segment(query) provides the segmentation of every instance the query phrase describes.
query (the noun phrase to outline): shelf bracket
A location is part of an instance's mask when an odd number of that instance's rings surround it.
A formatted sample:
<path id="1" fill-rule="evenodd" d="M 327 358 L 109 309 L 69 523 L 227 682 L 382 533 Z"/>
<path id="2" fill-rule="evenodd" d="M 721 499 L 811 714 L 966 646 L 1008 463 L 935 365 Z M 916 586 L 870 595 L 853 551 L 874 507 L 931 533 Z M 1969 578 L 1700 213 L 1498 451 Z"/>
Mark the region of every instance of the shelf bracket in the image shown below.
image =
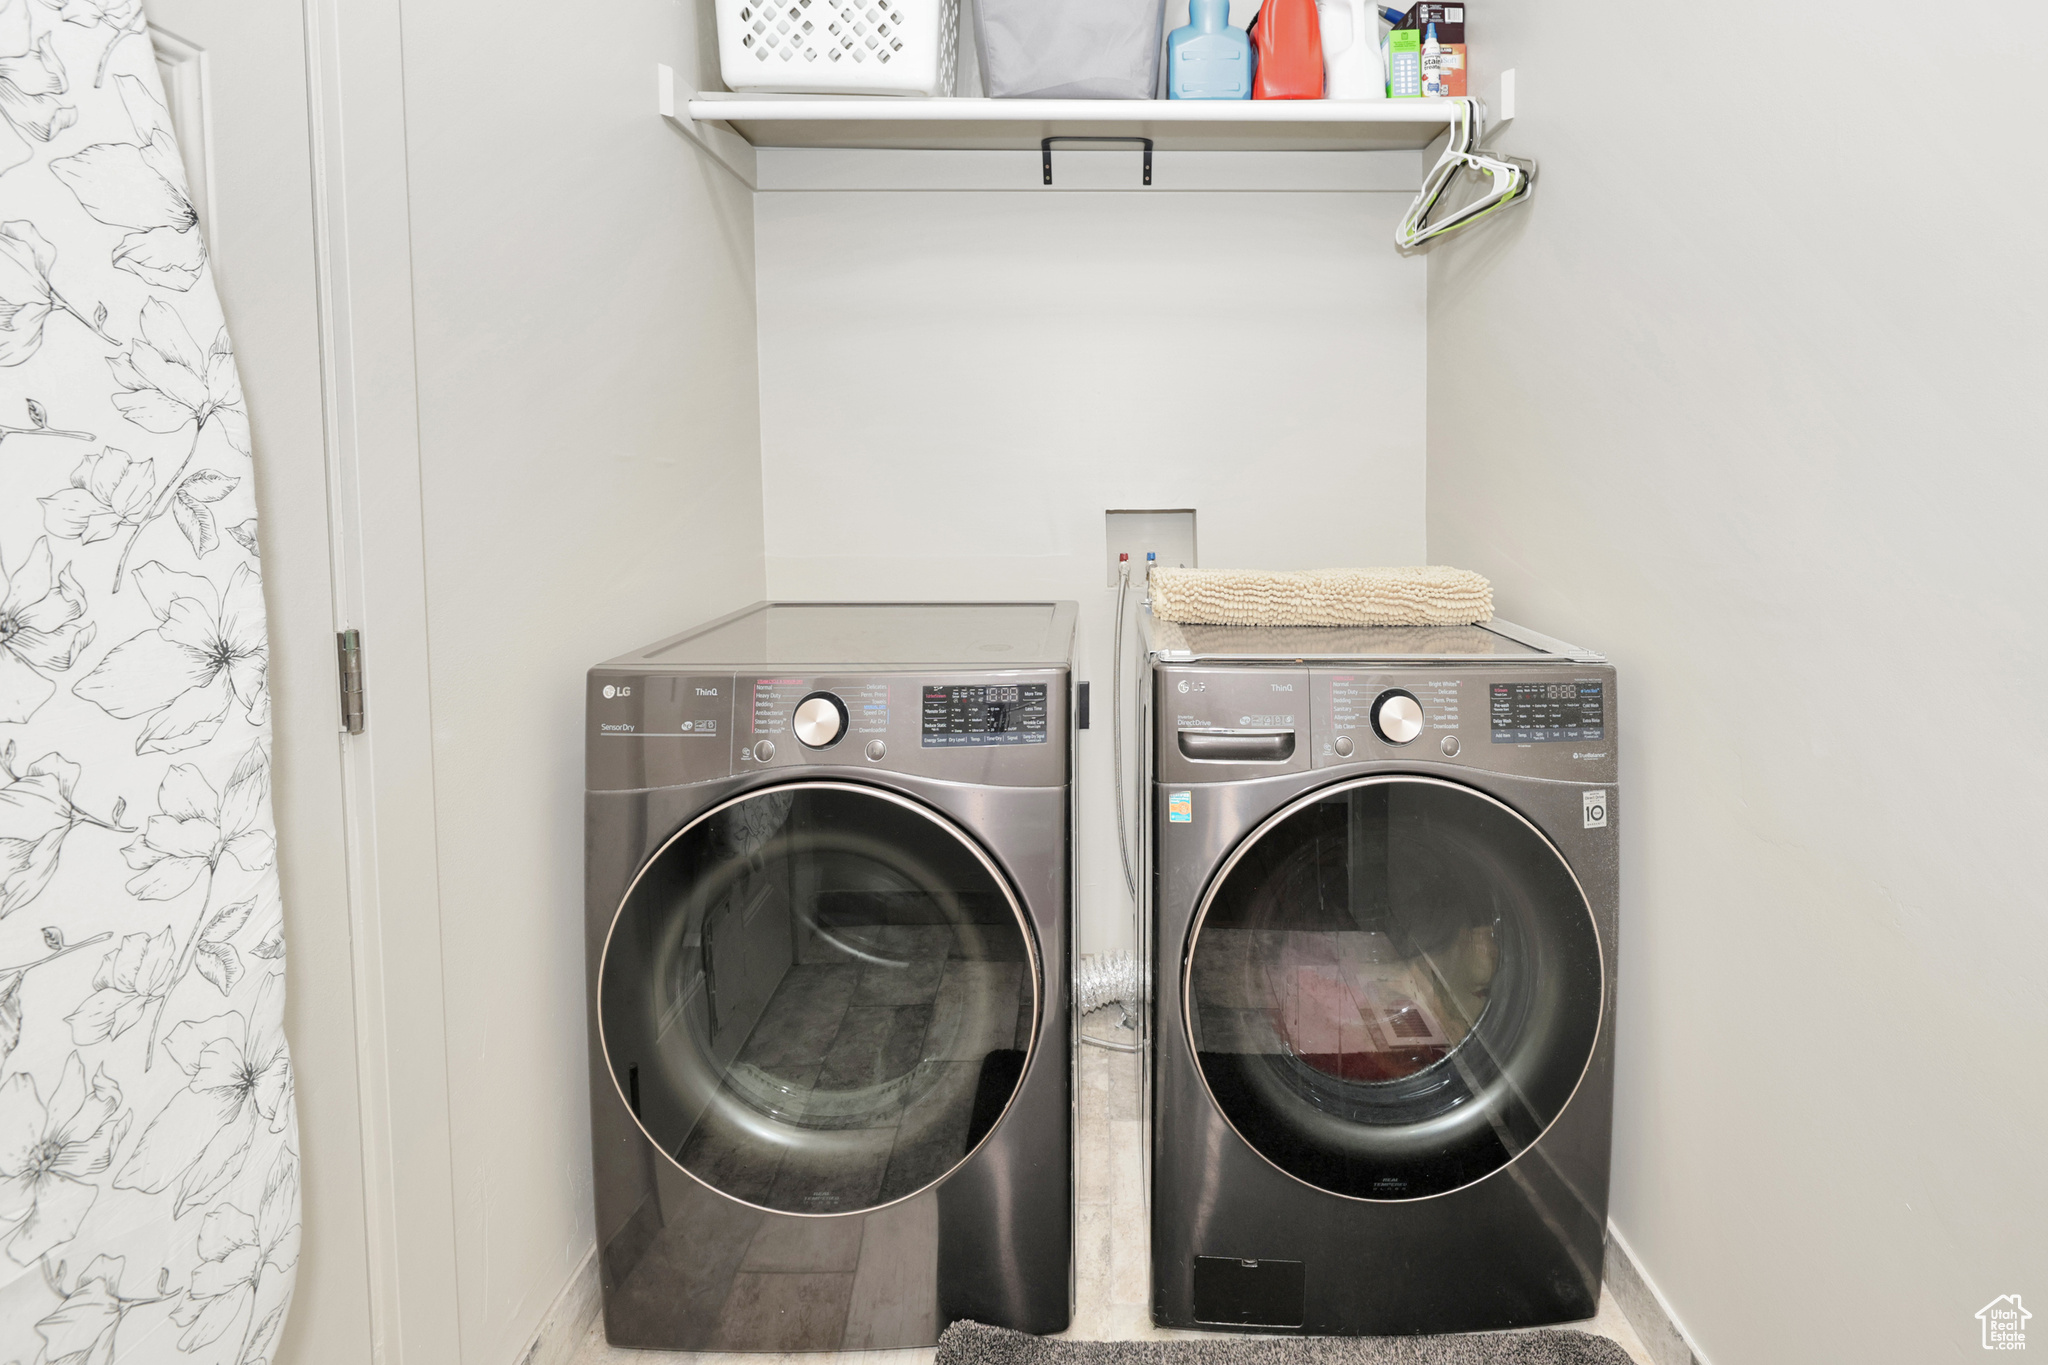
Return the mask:
<path id="1" fill-rule="evenodd" d="M 1142 185 L 1150 187 L 1153 182 L 1153 157 L 1154 143 L 1151 138 L 1132 136 L 1050 136 L 1042 139 L 1041 145 L 1043 178 L 1043 185 L 1053 185 L 1053 167 L 1052 144 L 1061 141 L 1140 143 L 1143 149 L 1142 172 Z"/>
<path id="2" fill-rule="evenodd" d="M 758 188 L 754 147 L 724 125 L 695 119 L 689 113 L 686 101 L 679 101 L 676 96 L 674 69 L 666 64 L 657 64 L 657 111 L 752 191 Z"/>
<path id="3" fill-rule="evenodd" d="M 1484 113 L 1484 125 L 1481 143 L 1490 140 L 1516 118 L 1516 70 L 1508 69 L 1501 72 L 1480 103 Z"/>

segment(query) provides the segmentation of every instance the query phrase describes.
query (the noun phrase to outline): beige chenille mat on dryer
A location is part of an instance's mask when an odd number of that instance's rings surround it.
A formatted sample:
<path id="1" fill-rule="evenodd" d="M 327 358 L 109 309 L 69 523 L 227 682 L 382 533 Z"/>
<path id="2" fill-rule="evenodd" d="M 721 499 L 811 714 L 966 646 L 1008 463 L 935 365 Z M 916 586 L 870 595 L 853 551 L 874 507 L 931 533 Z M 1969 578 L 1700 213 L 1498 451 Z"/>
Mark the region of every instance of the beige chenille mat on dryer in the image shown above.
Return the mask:
<path id="1" fill-rule="evenodd" d="M 1190 624 L 1275 626 L 1414 625 L 1471 625 L 1492 619 L 1491 583 L 1478 573 L 1442 566 L 1364 569 L 1333 569 L 1293 572 L 1155 567 L 1149 575 L 1150 606 L 1155 619 Z"/>

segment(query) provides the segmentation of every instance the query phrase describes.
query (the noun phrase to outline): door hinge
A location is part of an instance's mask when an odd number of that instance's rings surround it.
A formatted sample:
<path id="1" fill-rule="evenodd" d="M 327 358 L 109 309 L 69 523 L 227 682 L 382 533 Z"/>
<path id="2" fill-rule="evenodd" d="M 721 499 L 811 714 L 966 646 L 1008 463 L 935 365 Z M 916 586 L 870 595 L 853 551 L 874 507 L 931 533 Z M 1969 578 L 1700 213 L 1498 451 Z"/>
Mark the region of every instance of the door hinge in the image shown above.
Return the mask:
<path id="1" fill-rule="evenodd" d="M 365 731 L 366 707 L 360 632 L 354 628 L 338 632 L 337 640 L 342 726 L 344 733 L 357 736 Z"/>

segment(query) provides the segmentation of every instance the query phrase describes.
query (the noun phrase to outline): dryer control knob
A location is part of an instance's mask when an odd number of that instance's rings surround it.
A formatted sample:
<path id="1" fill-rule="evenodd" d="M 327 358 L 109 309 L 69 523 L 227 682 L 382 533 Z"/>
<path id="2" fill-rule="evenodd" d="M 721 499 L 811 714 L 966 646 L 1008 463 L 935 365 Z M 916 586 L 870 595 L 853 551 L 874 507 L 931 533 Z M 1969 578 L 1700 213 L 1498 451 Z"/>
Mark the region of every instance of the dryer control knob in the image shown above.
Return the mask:
<path id="1" fill-rule="evenodd" d="M 1407 744 L 1419 736 L 1423 729 L 1424 715 L 1419 701 L 1410 693 L 1396 689 L 1382 693 L 1372 706 L 1371 719 L 1374 730 L 1384 740 L 1392 744 Z"/>
<path id="2" fill-rule="evenodd" d="M 815 692 L 804 698 L 796 708 L 793 719 L 793 729 L 798 739 L 807 747 L 817 749 L 828 747 L 840 739 L 848 725 L 848 713 L 842 701 L 830 692 Z"/>

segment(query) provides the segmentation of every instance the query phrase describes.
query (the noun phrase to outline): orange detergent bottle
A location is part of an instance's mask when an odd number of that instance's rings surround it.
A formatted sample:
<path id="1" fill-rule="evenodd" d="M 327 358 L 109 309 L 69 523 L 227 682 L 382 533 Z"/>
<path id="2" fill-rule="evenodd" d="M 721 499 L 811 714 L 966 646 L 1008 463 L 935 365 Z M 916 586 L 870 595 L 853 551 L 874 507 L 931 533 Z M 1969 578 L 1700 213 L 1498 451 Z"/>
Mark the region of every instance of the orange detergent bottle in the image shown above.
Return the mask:
<path id="1" fill-rule="evenodd" d="M 1324 64 L 1315 0 L 1265 0 L 1249 31 L 1258 54 L 1252 97 L 1256 99 L 1322 99 L 1324 92 Z"/>

